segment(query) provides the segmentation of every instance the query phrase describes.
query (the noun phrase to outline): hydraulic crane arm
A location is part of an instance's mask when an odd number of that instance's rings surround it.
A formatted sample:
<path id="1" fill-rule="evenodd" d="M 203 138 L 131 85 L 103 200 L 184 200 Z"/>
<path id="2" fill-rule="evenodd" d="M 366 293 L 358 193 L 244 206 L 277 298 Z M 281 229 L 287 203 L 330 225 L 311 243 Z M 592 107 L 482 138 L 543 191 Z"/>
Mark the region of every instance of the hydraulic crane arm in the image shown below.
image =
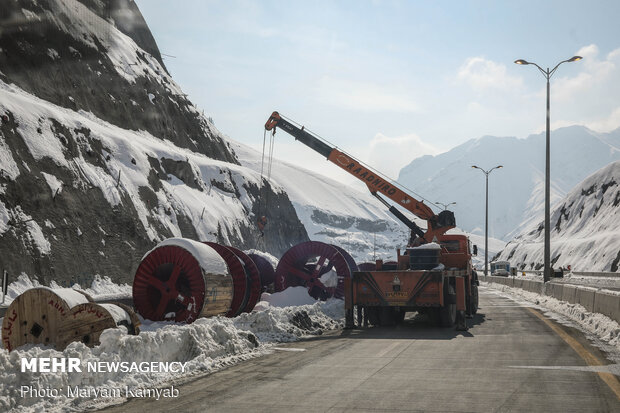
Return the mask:
<path id="1" fill-rule="evenodd" d="M 434 235 L 440 235 L 455 226 L 454 217 L 452 211 L 442 211 L 438 216 L 425 204 L 409 195 L 386 179 L 368 168 L 351 156 L 333 147 L 301 128 L 281 117 L 278 112 L 273 112 L 265 125 L 266 130 L 275 132 L 276 127 L 283 129 L 305 145 L 326 157 L 330 161 L 365 183 L 371 193 L 377 197 L 385 204 L 390 207 L 390 211 L 418 234 L 423 233 L 417 225 L 408 219 L 393 206 L 390 206 L 377 195 L 380 193 L 417 216 L 427 221 L 428 225 L 427 232 L 423 235 L 429 242 Z M 411 226 L 416 226 L 417 230 Z"/>

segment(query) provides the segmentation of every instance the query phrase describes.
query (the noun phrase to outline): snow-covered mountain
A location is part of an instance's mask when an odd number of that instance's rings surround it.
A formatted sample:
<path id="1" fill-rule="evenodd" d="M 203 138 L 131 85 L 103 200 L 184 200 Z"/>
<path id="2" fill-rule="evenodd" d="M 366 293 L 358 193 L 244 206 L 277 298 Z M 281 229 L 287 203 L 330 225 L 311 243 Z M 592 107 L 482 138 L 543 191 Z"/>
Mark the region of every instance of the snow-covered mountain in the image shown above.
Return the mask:
<path id="1" fill-rule="evenodd" d="M 616 161 L 604 167 L 588 177 L 574 188 L 570 192 L 551 212 L 551 261 L 554 268 L 570 266 L 573 270 L 584 271 L 619 271 L 620 264 L 620 161 Z M 544 236 L 544 220 L 531 224 L 519 235 L 507 245 L 497 259 L 509 261 L 520 269 L 539 269 L 543 267 Z"/>
<path id="2" fill-rule="evenodd" d="M 484 234 L 485 204 L 485 178 L 483 173 L 470 167 L 476 165 L 487 170 L 502 164 L 503 169 L 495 170 L 489 175 L 489 236 L 508 241 L 525 226 L 534 221 L 539 221 L 544 207 L 545 133 L 522 138 L 487 136 L 469 141 L 445 153 L 435 156 L 424 156 L 416 159 L 400 171 L 398 181 L 424 195 L 432 202 L 457 202 L 453 209 L 459 226 L 469 232 Z M 551 157 L 552 205 L 562 199 L 573 187 L 590 174 L 613 161 L 620 159 L 620 129 L 605 134 L 597 133 L 579 125 L 555 130 L 551 132 Z"/>
<path id="3" fill-rule="evenodd" d="M 279 256 L 291 246 L 310 238 L 341 245 L 361 261 L 371 258 L 376 247 L 378 258 L 393 257 L 395 248 L 404 245 L 408 234 L 370 194 L 357 192 L 324 177 L 275 160 L 269 182 L 260 175 L 261 154 L 228 139 L 197 110 L 166 71 L 156 45 L 136 5 L 132 1 L 20 0 L 3 4 L 0 43 L 0 227 L 0 266 L 14 276 L 22 272 L 39 278 L 44 282 L 83 279 L 99 274 L 120 282 L 129 281 L 141 256 L 163 238 L 177 236 L 220 242 L 245 249 L 257 248 Z M 269 220 L 262 237 L 256 227 L 256 219 L 263 214 Z"/>

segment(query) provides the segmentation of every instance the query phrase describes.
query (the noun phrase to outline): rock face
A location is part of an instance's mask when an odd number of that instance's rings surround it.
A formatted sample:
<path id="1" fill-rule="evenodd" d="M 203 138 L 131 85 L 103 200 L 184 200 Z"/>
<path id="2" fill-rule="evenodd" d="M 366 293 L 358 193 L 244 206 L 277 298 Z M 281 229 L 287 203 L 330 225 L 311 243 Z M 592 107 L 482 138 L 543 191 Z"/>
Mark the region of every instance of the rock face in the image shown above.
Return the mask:
<path id="1" fill-rule="evenodd" d="M 213 159 L 236 162 L 235 158 L 222 140 L 213 134 L 210 126 L 199 114 L 164 69 L 159 51 L 135 3 L 121 0 L 103 2 L 94 0 L 50 0 L 46 1 L 19 0 L 9 2 L 0 13 L 4 28 L 0 40 L 0 66 L 8 81 L 41 98 L 62 107 L 90 112 L 100 118 L 125 129 L 145 130 L 155 136 L 172 141 L 178 146 L 209 155 Z"/>
<path id="2" fill-rule="evenodd" d="M 617 272 L 620 267 L 620 160 L 610 164 L 591 175 L 578 185 L 551 211 L 551 261 L 554 268 L 571 266 L 574 271 L 608 271 Z M 544 232 L 544 222 L 538 222 L 531 225 L 505 247 L 496 259 L 509 261 L 520 269 L 539 269 L 543 268 Z"/>
<path id="3" fill-rule="evenodd" d="M 279 256 L 292 245 L 309 239 L 284 189 L 270 186 L 256 172 L 240 166 L 233 149 L 216 128 L 199 113 L 168 74 L 152 36 L 134 2 L 126 0 L 16 0 L 3 3 L 0 13 L 0 226 L 0 267 L 15 276 L 23 272 L 47 282 L 54 280 L 62 284 L 100 274 L 119 282 L 129 282 L 141 257 L 161 239 L 176 236 L 226 243 L 243 249 L 257 248 Z M 257 213 L 269 219 L 264 238 L 256 228 Z M 266 195 L 278 204 L 274 209 L 261 210 L 261 201 Z"/>

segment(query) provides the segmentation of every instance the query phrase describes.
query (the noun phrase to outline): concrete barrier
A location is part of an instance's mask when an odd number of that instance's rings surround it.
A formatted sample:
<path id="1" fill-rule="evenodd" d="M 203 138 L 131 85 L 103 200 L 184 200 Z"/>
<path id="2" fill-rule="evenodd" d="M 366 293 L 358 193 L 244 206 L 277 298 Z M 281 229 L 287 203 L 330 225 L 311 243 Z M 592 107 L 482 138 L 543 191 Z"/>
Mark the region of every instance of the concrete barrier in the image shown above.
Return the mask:
<path id="1" fill-rule="evenodd" d="M 602 314 L 620 323 L 620 295 L 616 295 L 598 291 L 590 288 L 581 288 L 578 286 L 549 282 L 544 285 L 544 295 L 552 297 L 565 302 L 582 305 L 587 311 Z M 487 282 L 492 282 L 540 294 L 543 293 L 543 281 L 520 279 L 517 277 L 509 277 L 481 276 L 480 279 Z"/>
<path id="2" fill-rule="evenodd" d="M 615 320 L 620 322 L 620 296 L 605 293 L 601 292 L 595 292 L 594 308 L 594 312 L 600 313 L 605 315 Z"/>
<path id="3" fill-rule="evenodd" d="M 596 293 L 594 290 L 584 289 L 577 288 L 576 290 L 575 299 L 576 303 L 580 304 L 590 312 L 594 312 L 595 297 Z"/>
<path id="4" fill-rule="evenodd" d="M 576 303 L 576 292 L 577 288 L 573 286 L 569 285 L 564 285 L 563 288 L 563 294 L 561 300 L 564 301 L 571 303 Z"/>

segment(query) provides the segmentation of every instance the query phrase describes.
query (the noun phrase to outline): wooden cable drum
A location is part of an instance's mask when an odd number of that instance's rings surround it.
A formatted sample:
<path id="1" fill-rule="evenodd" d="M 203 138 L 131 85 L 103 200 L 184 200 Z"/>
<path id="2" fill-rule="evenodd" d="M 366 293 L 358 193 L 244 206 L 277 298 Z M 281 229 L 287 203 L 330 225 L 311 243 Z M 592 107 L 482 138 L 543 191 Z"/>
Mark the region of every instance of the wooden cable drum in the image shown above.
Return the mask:
<path id="1" fill-rule="evenodd" d="M 275 272 L 274 268 L 270 262 L 264 257 L 254 252 L 247 255 L 252 259 L 259 271 L 262 290 L 267 290 L 268 286 L 273 285 L 275 277 Z"/>
<path id="2" fill-rule="evenodd" d="M 240 314 L 245 309 L 249 297 L 248 280 L 248 276 L 246 270 L 244 261 L 233 251 L 231 247 L 212 242 L 203 242 L 207 245 L 214 249 L 224 260 L 232 277 L 233 285 L 233 299 L 231 303 L 230 311 L 226 313 L 226 317 L 234 317 Z"/>
<path id="3" fill-rule="evenodd" d="M 57 350 L 63 350 L 66 346 L 75 341 L 83 343 L 90 347 L 100 344 L 99 338 L 104 330 L 110 328 L 115 328 L 119 326 L 125 326 L 129 334 L 138 335 L 140 322 L 136 314 L 128 306 L 105 303 L 101 304 L 90 302 L 77 305 L 71 308 L 68 314 L 64 319 L 60 327 L 56 344 Z"/>
<path id="4" fill-rule="evenodd" d="M 25 344 L 34 344 L 55 345 L 60 327 L 72 307 L 89 302 L 89 297 L 85 294 L 73 289 L 66 288 L 53 290 L 47 287 L 37 287 L 28 290 L 16 297 L 8 308 L 3 320 L 2 333 L 3 347 L 10 351 Z"/>
<path id="5" fill-rule="evenodd" d="M 209 245 L 183 238 L 173 238 L 163 241 L 145 255 L 136 272 L 133 284 L 132 294 L 135 308 L 144 318 L 155 321 L 172 320 L 179 322 L 192 323 L 196 318 L 227 314 L 230 310 L 233 297 L 233 281 L 226 263 L 222 257 Z"/>
<path id="6" fill-rule="evenodd" d="M 248 313 L 252 311 L 260 298 L 262 289 L 261 284 L 260 273 L 258 268 L 252 258 L 240 250 L 232 246 L 228 246 L 229 249 L 233 251 L 238 258 L 243 262 L 247 280 L 246 297 L 246 304 L 242 311 Z"/>

